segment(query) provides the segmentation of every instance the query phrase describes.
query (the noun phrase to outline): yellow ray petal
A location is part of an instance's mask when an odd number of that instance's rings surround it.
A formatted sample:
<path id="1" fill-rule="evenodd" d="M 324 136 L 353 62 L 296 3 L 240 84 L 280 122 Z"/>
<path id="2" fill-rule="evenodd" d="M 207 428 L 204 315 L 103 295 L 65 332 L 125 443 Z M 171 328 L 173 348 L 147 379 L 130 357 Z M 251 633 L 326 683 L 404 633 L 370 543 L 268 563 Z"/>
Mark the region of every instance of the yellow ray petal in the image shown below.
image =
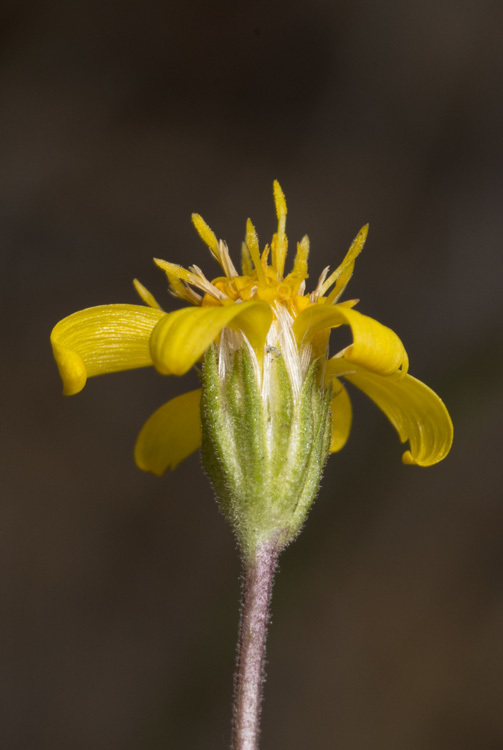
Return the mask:
<path id="1" fill-rule="evenodd" d="M 88 377 L 111 372 L 151 365 L 152 361 L 149 348 L 149 341 L 152 330 L 159 320 L 165 315 L 162 311 L 144 306 L 124 304 L 115 304 L 84 309 L 61 320 L 52 330 L 51 341 L 53 352 L 63 383 L 63 394 L 74 395 L 84 388 Z"/>
<path id="2" fill-rule="evenodd" d="M 354 342 L 344 350 L 344 359 L 357 363 L 374 372 L 386 375 L 393 373 L 402 367 L 402 375 L 408 370 L 408 357 L 400 339 L 392 330 L 373 319 L 343 305 L 334 306 L 326 304 L 309 305 L 296 319 L 293 328 L 299 346 L 312 339 L 315 334 L 324 329 L 335 327 L 346 324 L 351 327 Z"/>
<path id="3" fill-rule="evenodd" d="M 425 384 L 409 375 L 402 377 L 397 373 L 385 376 L 370 372 L 340 357 L 334 357 L 327 362 L 326 369 L 327 379 L 331 379 L 334 375 L 341 375 L 369 396 L 386 415 L 398 433 L 402 442 L 409 440 L 410 448 L 402 456 L 403 463 L 429 466 L 441 461 L 448 453 L 451 447 L 453 438 L 453 426 L 448 412 L 442 400 Z"/>
<path id="4" fill-rule="evenodd" d="M 202 439 L 201 432 L 200 405 L 201 388 L 172 399 L 154 412 L 144 425 L 138 436 L 134 450 L 135 462 L 140 469 L 151 472 L 160 477 L 169 468 L 174 469 L 177 465 L 200 447 Z"/>
<path id="5" fill-rule="evenodd" d="M 331 403 L 331 416 L 332 428 L 330 450 L 331 453 L 337 452 L 343 448 L 349 436 L 352 420 L 352 408 L 349 396 L 345 387 L 336 377 L 331 377 L 332 382 L 333 396 Z"/>
<path id="6" fill-rule="evenodd" d="M 163 374 L 183 375 L 196 363 L 226 325 L 244 332 L 252 346 L 258 351 L 262 351 L 272 320 L 273 314 L 270 306 L 265 301 L 251 301 L 215 307 L 185 308 L 169 314 L 162 318 L 153 330 L 150 342 L 150 350 L 155 367 Z"/>

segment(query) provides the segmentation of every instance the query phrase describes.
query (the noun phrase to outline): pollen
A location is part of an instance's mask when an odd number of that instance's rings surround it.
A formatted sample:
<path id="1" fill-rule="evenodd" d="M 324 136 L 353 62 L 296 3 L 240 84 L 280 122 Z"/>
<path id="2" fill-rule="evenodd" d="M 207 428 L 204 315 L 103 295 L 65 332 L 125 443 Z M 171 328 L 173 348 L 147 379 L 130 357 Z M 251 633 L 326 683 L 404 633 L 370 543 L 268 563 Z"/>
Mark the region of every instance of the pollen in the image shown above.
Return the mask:
<path id="1" fill-rule="evenodd" d="M 275 180 L 273 189 L 277 221 L 277 228 L 270 243 L 261 250 L 257 233 L 251 219 L 247 220 L 244 241 L 242 245 L 242 266 L 240 275 L 233 264 L 226 244 L 213 231 L 199 214 L 191 215 L 194 227 L 225 274 L 209 280 L 198 266 L 192 266 L 187 269 L 172 263 L 156 259 L 157 265 L 165 271 L 172 294 L 196 306 L 205 307 L 216 307 L 255 300 L 268 302 L 276 319 L 279 305 L 294 319 L 310 305 L 336 303 L 352 275 L 355 261 L 365 242 L 368 226 L 364 227 L 356 237 L 342 264 L 330 276 L 328 267 L 324 270 L 314 290 L 309 294 L 304 294 L 308 272 L 309 240 L 306 234 L 299 243 L 291 271 L 285 277 L 284 273 L 288 244 L 286 229 L 287 207 L 285 197 L 279 183 Z"/>
<path id="2" fill-rule="evenodd" d="M 268 302 L 273 308 L 278 304 L 285 306 L 294 318 L 309 304 L 309 295 L 298 295 L 300 284 L 296 278 L 279 279 L 274 277 L 271 267 L 266 267 L 264 276 L 260 280 L 256 272 L 232 278 L 220 277 L 212 280 L 211 284 L 224 295 L 224 299 L 220 301 L 220 305 L 230 301 L 235 303 L 240 301 L 261 300 Z M 202 306 L 216 304 L 215 298 L 206 294 L 201 302 Z"/>

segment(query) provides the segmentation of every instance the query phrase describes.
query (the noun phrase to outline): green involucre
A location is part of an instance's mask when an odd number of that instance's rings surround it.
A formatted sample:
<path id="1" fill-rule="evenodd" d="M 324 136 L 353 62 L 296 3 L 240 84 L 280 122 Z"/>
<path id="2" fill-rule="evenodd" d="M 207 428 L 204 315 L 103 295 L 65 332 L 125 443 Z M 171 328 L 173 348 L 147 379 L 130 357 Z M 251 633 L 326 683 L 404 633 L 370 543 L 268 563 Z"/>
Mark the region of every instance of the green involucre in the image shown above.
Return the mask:
<path id="1" fill-rule="evenodd" d="M 321 386 L 316 361 L 310 366 L 298 400 L 294 401 L 289 376 L 282 356 L 275 356 L 268 368 L 270 381 L 265 398 L 260 386 L 250 352 L 245 346 L 236 352 L 230 372 L 222 379 L 219 373 L 216 348 L 212 346 L 205 355 L 203 371 L 203 387 L 201 403 L 203 464 L 212 483 L 221 509 L 232 525 L 244 552 L 250 552 L 260 543 L 275 538 L 281 546 L 288 544 L 299 532 L 319 487 L 323 467 L 328 454 L 330 439 L 329 391 Z"/>

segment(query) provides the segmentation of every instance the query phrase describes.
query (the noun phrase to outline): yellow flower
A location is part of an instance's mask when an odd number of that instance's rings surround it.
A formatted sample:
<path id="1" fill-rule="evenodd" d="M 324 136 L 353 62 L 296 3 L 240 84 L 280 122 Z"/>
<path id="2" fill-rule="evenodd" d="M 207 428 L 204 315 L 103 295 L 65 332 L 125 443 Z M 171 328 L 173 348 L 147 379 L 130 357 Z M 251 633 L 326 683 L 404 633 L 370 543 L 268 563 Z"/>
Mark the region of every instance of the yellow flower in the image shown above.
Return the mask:
<path id="1" fill-rule="evenodd" d="M 210 282 L 196 265 L 187 269 L 159 259 L 155 262 L 166 274 L 172 294 L 191 305 L 166 314 L 145 287 L 135 280 L 135 286 L 145 305 L 115 304 L 84 309 L 60 321 L 52 331 L 51 342 L 66 396 L 80 392 L 89 376 L 152 365 L 162 374 L 182 375 L 200 360 L 214 342 L 218 348 L 218 369 L 223 378 L 229 371 L 233 352 L 245 345 L 252 354 L 258 379 L 266 396 L 271 362 L 278 356 L 283 356 L 294 399 L 299 395 L 311 364 L 319 358 L 325 386 L 332 389 L 331 411 L 332 429 L 330 452 L 340 451 L 348 438 L 352 417 L 350 397 L 340 378 L 348 381 L 367 394 L 388 417 L 403 442 L 409 441 L 409 448 L 403 455 L 403 462 L 427 467 L 445 458 L 451 446 L 453 433 L 451 419 L 441 399 L 424 384 L 407 374 L 408 358 L 402 343 L 395 332 L 354 309 L 357 300 L 339 302 L 367 237 L 368 225 L 361 229 L 340 266 L 331 275 L 326 267 L 312 292 L 305 293 L 309 244 L 307 236 L 299 242 L 292 270 L 284 276 L 287 249 L 285 197 L 277 181 L 273 186 L 279 229 L 261 252 L 254 225 L 248 219 L 239 275 L 225 245 L 196 213 L 192 218 L 196 229 L 224 273 Z M 201 446 L 200 389 L 199 389 L 170 400 L 150 417 L 140 432 L 134 451 L 138 467 L 160 475 L 169 467 L 173 468 Z M 328 360 L 327 353 L 330 330 L 349 325 L 353 342 Z"/>

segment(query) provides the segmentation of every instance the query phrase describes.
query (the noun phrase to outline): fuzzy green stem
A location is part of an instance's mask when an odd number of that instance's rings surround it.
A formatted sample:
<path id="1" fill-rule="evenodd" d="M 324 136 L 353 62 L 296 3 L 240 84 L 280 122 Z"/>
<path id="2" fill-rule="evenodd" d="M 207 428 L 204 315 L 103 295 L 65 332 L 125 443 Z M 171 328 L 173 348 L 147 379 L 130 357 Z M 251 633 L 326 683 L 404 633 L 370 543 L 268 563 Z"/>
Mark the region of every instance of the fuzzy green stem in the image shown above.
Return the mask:
<path id="1" fill-rule="evenodd" d="M 260 727 L 260 712 L 264 674 L 265 647 L 272 587 L 280 546 L 276 541 L 259 544 L 244 560 L 243 594 L 238 646 L 237 665 L 235 677 L 232 750 L 257 750 Z"/>

